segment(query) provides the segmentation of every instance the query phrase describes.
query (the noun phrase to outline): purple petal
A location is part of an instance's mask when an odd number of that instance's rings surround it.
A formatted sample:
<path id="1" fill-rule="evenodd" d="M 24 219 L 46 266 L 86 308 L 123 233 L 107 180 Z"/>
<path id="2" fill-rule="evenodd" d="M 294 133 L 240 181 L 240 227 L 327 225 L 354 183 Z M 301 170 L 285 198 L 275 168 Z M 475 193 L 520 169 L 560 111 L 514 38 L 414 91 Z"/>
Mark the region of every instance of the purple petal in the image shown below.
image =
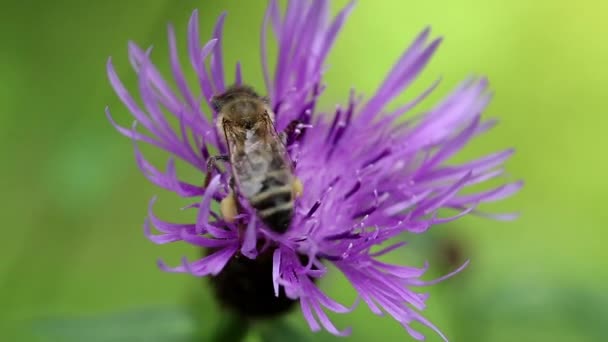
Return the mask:
<path id="1" fill-rule="evenodd" d="M 214 30 L 213 34 L 213 38 L 217 40 L 210 63 L 211 71 L 215 87 L 216 92 L 220 93 L 225 90 L 223 60 L 221 43 L 223 38 L 223 27 L 226 16 L 226 14 L 224 11 L 217 20 Z"/>
<path id="2" fill-rule="evenodd" d="M 341 331 L 336 328 L 319 305 L 315 302 L 311 300 L 311 305 L 312 305 L 319 320 L 324 328 L 329 332 L 334 335 L 339 336 L 348 336 L 351 332 L 351 328 L 347 328 Z"/>
<path id="3" fill-rule="evenodd" d="M 217 239 L 207 238 L 196 234 L 192 234 L 186 230 L 182 230 L 180 233 L 180 237 L 182 240 L 194 245 L 207 248 L 211 248 L 215 249 L 216 248 L 225 247 L 226 245 L 235 244 L 235 240 L 221 239 Z"/>
<path id="4" fill-rule="evenodd" d="M 106 106 L 105 112 L 108 119 L 114 128 L 121 134 L 127 137 L 138 141 L 142 141 L 158 147 L 162 149 L 168 150 L 161 142 L 132 130 L 119 125 L 115 122 L 108 108 Z"/>
<path id="5" fill-rule="evenodd" d="M 166 234 L 156 235 L 152 234 L 150 226 L 150 221 L 147 217 L 144 222 L 143 229 L 144 227 L 144 234 L 148 239 L 157 244 L 164 244 L 181 240 L 181 239 L 178 235 L 172 234 Z"/>
<path id="6" fill-rule="evenodd" d="M 380 250 L 380 251 L 370 254 L 371 257 L 376 257 L 384 255 L 389 253 L 407 244 L 407 242 L 398 242 L 400 243 L 396 243 L 389 246 Z"/>
<path id="7" fill-rule="evenodd" d="M 245 236 L 241 249 L 241 253 L 245 256 L 251 259 L 255 259 L 257 255 L 257 251 L 256 247 L 257 243 L 256 219 L 254 215 L 249 221 L 246 229 Z"/>
<path id="8" fill-rule="evenodd" d="M 311 308 L 311 304 L 309 300 L 305 299 L 305 297 L 301 297 L 300 304 L 303 315 L 311 330 L 311 331 L 316 332 L 321 330 L 321 327 L 312 313 Z"/>
<path id="9" fill-rule="evenodd" d="M 361 111 L 362 115 L 361 120 L 370 122 L 372 118 L 379 113 L 384 106 L 397 95 L 407 88 L 422 70 L 433 54 L 441 41 L 439 38 L 423 49 L 423 46 L 428 37 L 430 30 L 428 29 L 421 33 L 407 51 L 403 55 L 394 67 L 384 82 L 377 91 L 374 97 L 370 99 Z"/>
<path id="10" fill-rule="evenodd" d="M 440 282 L 452 277 L 460 272 L 469 265 L 469 261 L 467 260 L 466 262 L 455 270 L 443 276 L 433 280 L 429 281 L 424 281 L 414 280 L 410 281 L 411 284 L 417 286 L 427 286 L 434 285 Z"/>
<path id="11" fill-rule="evenodd" d="M 194 262 L 190 263 L 184 258 L 180 266 L 174 267 L 168 267 L 165 263 L 160 260 L 158 261 L 158 265 L 161 270 L 168 272 L 187 273 L 191 273 L 192 275 L 200 277 L 210 275 L 216 275 L 221 271 L 237 250 L 237 246 L 228 246 L 206 257 Z"/>
<path id="12" fill-rule="evenodd" d="M 276 298 L 277 297 L 279 296 L 279 285 L 278 280 L 280 276 L 281 255 L 281 251 L 280 249 L 276 249 L 273 253 L 273 269 L 272 273 L 273 281 L 273 287 Z"/>
<path id="13" fill-rule="evenodd" d="M 200 234 L 207 230 L 205 228 L 209 219 L 210 204 L 214 194 L 220 186 L 220 175 L 215 175 L 205 190 L 200 203 L 199 211 L 196 222 L 196 233 Z M 219 235 L 215 237 L 220 237 Z"/>
<path id="14" fill-rule="evenodd" d="M 468 204 L 475 202 L 492 202 L 504 199 L 511 196 L 519 191 L 523 186 L 522 180 L 517 182 L 503 185 L 491 190 L 476 193 L 472 194 L 459 196 L 452 199 L 448 201 L 448 205 L 457 206 Z"/>
<path id="15" fill-rule="evenodd" d="M 108 77 L 113 88 L 120 99 L 127 108 L 136 119 L 139 122 L 145 127 L 153 133 L 157 133 L 155 129 L 147 115 L 141 110 L 124 86 L 117 75 L 115 71 L 110 57 L 107 62 L 107 71 Z"/>
<path id="16" fill-rule="evenodd" d="M 148 218 L 155 228 L 161 232 L 169 234 L 177 234 L 181 231 L 186 229 L 193 230 L 195 225 L 193 224 L 185 224 L 171 223 L 160 220 L 153 212 L 153 207 L 156 202 L 156 197 L 153 197 L 150 201 L 148 207 Z"/>

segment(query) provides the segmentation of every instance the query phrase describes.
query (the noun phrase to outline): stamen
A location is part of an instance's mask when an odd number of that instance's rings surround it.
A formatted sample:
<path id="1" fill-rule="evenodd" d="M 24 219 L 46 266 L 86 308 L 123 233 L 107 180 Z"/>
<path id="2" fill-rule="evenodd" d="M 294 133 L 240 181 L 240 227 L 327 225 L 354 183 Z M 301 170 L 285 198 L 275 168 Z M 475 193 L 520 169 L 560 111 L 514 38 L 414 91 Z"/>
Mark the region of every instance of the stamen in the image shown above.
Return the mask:
<path id="1" fill-rule="evenodd" d="M 344 195 L 344 199 L 346 200 L 359 190 L 361 186 L 361 182 L 359 179 L 354 186 Z"/>
<path id="2" fill-rule="evenodd" d="M 330 241 L 334 240 L 351 239 L 357 239 L 361 237 L 362 236 L 358 233 L 354 233 L 350 231 L 346 231 L 344 232 L 327 236 L 323 239 Z"/>
<path id="3" fill-rule="evenodd" d="M 369 160 L 364 163 L 363 164 L 362 168 L 365 168 L 371 165 L 376 163 L 382 159 L 388 156 L 391 152 L 390 148 L 385 148 L 380 154 L 373 158 Z"/>
<path id="4" fill-rule="evenodd" d="M 328 131 L 326 138 L 326 143 L 329 143 L 337 126 L 338 120 L 339 122 L 342 115 L 342 110 L 340 106 L 337 106 L 335 115 L 329 130 Z"/>
<path id="5" fill-rule="evenodd" d="M 354 219 L 372 214 L 378 207 L 377 205 L 373 205 L 373 206 L 369 208 L 358 212 L 351 217 Z"/>
<path id="6" fill-rule="evenodd" d="M 318 199 L 313 205 L 306 215 L 306 218 L 310 218 L 316 211 L 319 207 L 321 203 L 320 199 L 319 201 Z"/>

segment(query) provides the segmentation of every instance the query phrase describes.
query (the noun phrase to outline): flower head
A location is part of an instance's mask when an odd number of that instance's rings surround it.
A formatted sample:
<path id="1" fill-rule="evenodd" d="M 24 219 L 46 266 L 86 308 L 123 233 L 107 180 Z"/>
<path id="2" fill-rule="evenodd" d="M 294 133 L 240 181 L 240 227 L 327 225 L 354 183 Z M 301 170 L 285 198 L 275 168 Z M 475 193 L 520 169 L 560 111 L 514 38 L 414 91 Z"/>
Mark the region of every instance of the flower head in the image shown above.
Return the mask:
<path id="1" fill-rule="evenodd" d="M 185 224 L 168 223 L 156 218 L 151 209 L 145 224 L 145 235 L 157 244 L 183 241 L 205 248 L 209 254 L 197 261 L 184 260 L 176 268 L 160 263 L 162 270 L 212 277 L 219 283 L 217 292 L 225 291 L 221 280 L 237 269 L 256 270 L 244 273 L 246 277 L 265 279 L 264 300 L 277 302 L 277 309 L 267 314 L 280 312 L 298 299 L 305 318 L 312 330 L 325 329 L 336 335 L 348 334 L 348 330 L 340 331 L 327 319 L 326 310 L 342 313 L 352 310 L 328 297 L 318 288 L 316 281 L 328 272 L 327 264 L 331 263 L 349 280 L 363 302 L 376 314 L 389 313 L 414 337 L 421 340 L 424 336 L 411 327 L 411 322 L 419 322 L 441 333 L 419 313 L 425 306 L 426 295 L 416 292 L 413 288 L 432 284 L 445 278 L 427 282 L 420 280 L 428 266 L 419 268 L 382 262 L 377 258 L 404 245 L 396 239 L 405 232 L 422 233 L 434 225 L 449 222 L 476 211 L 477 204 L 503 199 L 521 188 L 521 182 L 508 183 L 485 191 L 462 194 L 463 188 L 501 177 L 503 163 L 513 154 L 510 149 L 457 165 L 447 165 L 446 161 L 473 138 L 491 128 L 495 122 L 481 120 L 481 115 L 490 100 L 487 81 L 483 79 L 469 79 L 452 91 L 446 98 L 424 114 L 411 116 L 417 105 L 436 87 L 435 83 L 413 100 L 389 112 L 386 106 L 416 79 L 439 45 L 440 39 L 431 40 L 429 30 L 423 31 L 399 59 L 372 97 L 364 99 L 352 90 L 345 103 L 326 113 L 316 103 L 325 86 L 323 78 L 325 60 L 353 5 L 348 5 L 330 20 L 327 0 L 311 1 L 289 1 L 285 12 L 280 10 L 276 1 L 270 1 L 262 26 L 261 49 L 267 97 L 276 116 L 274 125 L 281 132 L 294 120 L 300 123 L 295 132 L 287 137 L 286 147 L 294 166 L 294 172 L 304 186 L 303 195 L 296 200 L 294 216 L 286 233 L 278 234 L 266 227 L 249 205 L 241 207 L 236 221 L 227 220 L 210 205 L 227 197 L 231 191 L 230 168 L 208 178 L 208 185 L 187 183 L 179 179 L 173 159 L 169 160 L 164 172 L 150 164 L 135 146 L 137 164 L 150 181 L 183 197 L 193 198 L 192 207 L 198 211 L 196 222 Z M 189 86 L 179 61 L 177 43 L 173 27 L 169 26 L 170 61 L 174 86 L 163 78 L 150 60 L 150 52 L 129 43 L 129 57 L 138 76 L 142 107 L 134 100 L 118 78 L 110 60 L 107 66 L 110 82 L 137 122 L 148 134 L 116 124 L 107 111 L 110 121 L 122 135 L 159 147 L 204 173 L 212 153 L 225 154 L 229 152 L 216 127 L 217 113 L 211 109 L 211 100 L 231 85 L 244 83 L 239 63 L 234 81 L 226 81 L 221 49 L 224 15 L 218 20 L 211 40 L 202 45 L 198 30 L 198 14 L 195 10 L 188 25 L 188 55 L 199 84 L 195 90 Z M 274 33 L 278 48 L 274 72 L 270 71 L 266 54 L 270 28 Z M 449 217 L 437 215 L 442 209 L 453 209 L 455 214 Z M 403 123 L 396 120 L 406 114 L 412 117 Z M 151 233 L 152 224 L 160 234 Z M 371 251 L 381 245 L 384 249 Z"/>

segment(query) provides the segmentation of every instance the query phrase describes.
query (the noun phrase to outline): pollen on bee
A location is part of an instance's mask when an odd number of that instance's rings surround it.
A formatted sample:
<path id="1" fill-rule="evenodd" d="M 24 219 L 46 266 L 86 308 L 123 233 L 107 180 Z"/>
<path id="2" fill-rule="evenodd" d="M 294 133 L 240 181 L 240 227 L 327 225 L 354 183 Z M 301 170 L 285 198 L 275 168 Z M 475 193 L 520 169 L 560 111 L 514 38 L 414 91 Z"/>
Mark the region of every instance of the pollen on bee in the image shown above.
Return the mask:
<path id="1" fill-rule="evenodd" d="M 231 191 L 225 198 L 221 200 L 220 205 L 220 209 L 223 219 L 228 222 L 233 222 L 238 213 L 237 208 L 236 201 L 233 193 Z"/>
<path id="2" fill-rule="evenodd" d="M 303 193 L 303 184 L 299 178 L 295 178 L 295 179 L 292 185 L 293 192 L 296 198 L 300 197 Z"/>

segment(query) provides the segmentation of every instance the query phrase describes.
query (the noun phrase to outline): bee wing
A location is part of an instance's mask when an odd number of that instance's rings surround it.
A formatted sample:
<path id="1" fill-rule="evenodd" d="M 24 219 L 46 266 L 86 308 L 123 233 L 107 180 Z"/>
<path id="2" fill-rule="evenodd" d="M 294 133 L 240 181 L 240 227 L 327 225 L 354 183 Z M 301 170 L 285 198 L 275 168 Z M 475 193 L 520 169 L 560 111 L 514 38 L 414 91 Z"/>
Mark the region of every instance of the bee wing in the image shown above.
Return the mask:
<path id="1" fill-rule="evenodd" d="M 271 118 L 270 113 L 269 115 L 267 111 L 264 116 L 264 121 L 266 126 L 265 129 L 267 133 L 267 142 L 271 142 L 271 143 L 276 141 L 280 142 L 280 136 L 275 127 Z M 284 146 L 282 146 L 283 148 L 284 150 Z"/>
<path id="2" fill-rule="evenodd" d="M 281 139 L 280 135 L 277 131 L 269 114 L 267 112 L 265 116 L 265 121 L 267 126 L 267 130 L 269 137 L 268 141 L 271 148 L 274 153 L 284 159 L 287 164 L 293 167 L 291 160 L 282 139 Z"/>
<path id="3" fill-rule="evenodd" d="M 240 136 L 243 134 L 234 126 L 232 122 L 227 120 L 223 120 L 222 125 L 225 137 L 226 143 L 228 146 L 228 150 L 232 160 L 233 156 L 238 156 L 244 154 L 245 147 L 244 146 L 244 138 Z"/>

